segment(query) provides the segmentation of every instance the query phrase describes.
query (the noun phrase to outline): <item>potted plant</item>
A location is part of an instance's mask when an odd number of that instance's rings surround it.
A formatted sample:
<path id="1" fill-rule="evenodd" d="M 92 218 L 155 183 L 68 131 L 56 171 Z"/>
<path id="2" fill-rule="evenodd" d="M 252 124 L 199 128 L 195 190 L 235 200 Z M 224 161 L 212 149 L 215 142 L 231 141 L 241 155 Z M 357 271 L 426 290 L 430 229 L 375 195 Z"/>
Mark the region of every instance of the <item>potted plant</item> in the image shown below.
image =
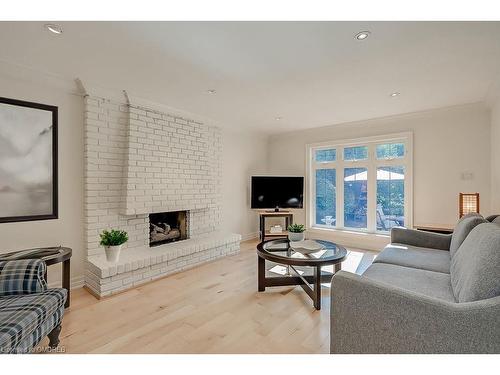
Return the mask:
<path id="1" fill-rule="evenodd" d="M 288 226 L 288 237 L 291 242 L 300 241 L 304 240 L 305 236 L 304 231 L 305 233 L 305 226 L 301 224 L 293 224 Z"/>
<path id="2" fill-rule="evenodd" d="M 121 251 L 122 245 L 128 241 L 128 235 L 126 231 L 116 230 L 112 229 L 110 230 L 104 230 L 100 235 L 100 245 L 104 247 L 106 255 L 107 261 L 112 262 L 117 262 Z"/>

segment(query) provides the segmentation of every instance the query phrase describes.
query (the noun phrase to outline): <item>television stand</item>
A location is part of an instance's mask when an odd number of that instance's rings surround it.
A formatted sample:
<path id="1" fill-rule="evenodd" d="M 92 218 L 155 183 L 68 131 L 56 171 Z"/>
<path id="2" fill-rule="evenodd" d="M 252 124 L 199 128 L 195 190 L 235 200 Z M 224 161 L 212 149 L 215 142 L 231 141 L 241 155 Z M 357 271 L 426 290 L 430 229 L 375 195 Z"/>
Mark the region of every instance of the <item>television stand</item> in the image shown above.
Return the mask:
<path id="1" fill-rule="evenodd" d="M 276 211 L 263 211 L 259 212 L 260 222 L 260 239 L 262 242 L 270 238 L 287 238 L 288 234 L 287 229 L 289 225 L 293 224 L 293 213 L 289 211 Z M 279 233 L 270 233 L 270 231 L 266 231 L 266 218 L 284 218 L 285 224 L 283 232 Z"/>

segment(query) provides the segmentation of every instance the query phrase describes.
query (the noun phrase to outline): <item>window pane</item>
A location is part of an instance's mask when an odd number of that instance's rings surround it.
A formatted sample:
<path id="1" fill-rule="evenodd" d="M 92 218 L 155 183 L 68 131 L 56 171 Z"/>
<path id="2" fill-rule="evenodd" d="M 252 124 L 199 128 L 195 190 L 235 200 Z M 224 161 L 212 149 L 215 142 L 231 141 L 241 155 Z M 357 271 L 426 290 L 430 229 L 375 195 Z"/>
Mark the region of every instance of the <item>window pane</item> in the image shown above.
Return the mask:
<path id="1" fill-rule="evenodd" d="M 355 160 L 363 160 L 367 159 L 368 153 L 368 147 L 366 146 L 357 146 L 355 147 L 348 147 L 344 148 L 344 160 L 354 161 Z"/>
<path id="2" fill-rule="evenodd" d="M 322 150 L 316 150 L 315 153 L 315 161 L 318 162 L 331 162 L 336 160 L 336 149 L 326 149 Z"/>
<path id="3" fill-rule="evenodd" d="M 351 228 L 367 228 L 367 168 L 344 168 L 344 226 Z"/>
<path id="4" fill-rule="evenodd" d="M 318 169 L 316 172 L 316 214 L 315 223 L 322 225 L 335 226 L 336 222 L 336 169 Z"/>
<path id="5" fill-rule="evenodd" d="M 404 226 L 404 184 L 405 174 L 404 167 L 400 166 L 394 167 L 381 167 L 377 169 L 377 210 L 376 214 L 377 220 L 377 230 L 382 231 L 388 231 L 395 226 Z"/>
<path id="6" fill-rule="evenodd" d="M 391 144 L 387 144 L 377 145 L 376 148 L 376 155 L 377 159 L 388 159 L 399 158 L 404 157 L 404 144 L 402 143 L 393 143 Z"/>

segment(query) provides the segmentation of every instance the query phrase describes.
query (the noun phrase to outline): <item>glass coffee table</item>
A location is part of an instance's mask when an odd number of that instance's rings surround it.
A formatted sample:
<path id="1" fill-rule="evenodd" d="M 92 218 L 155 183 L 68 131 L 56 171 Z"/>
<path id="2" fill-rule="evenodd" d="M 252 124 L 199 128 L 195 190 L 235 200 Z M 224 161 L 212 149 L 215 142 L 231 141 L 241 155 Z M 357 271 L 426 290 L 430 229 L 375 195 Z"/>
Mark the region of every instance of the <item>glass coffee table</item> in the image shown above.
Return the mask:
<path id="1" fill-rule="evenodd" d="M 322 244 L 324 248 L 316 252 L 305 255 L 295 251 L 289 247 L 289 239 L 276 239 L 263 242 L 257 245 L 258 263 L 258 291 L 263 292 L 268 287 L 298 285 L 310 296 L 316 309 L 321 310 L 321 284 L 330 282 L 335 272 L 338 272 L 341 268 L 341 263 L 347 256 L 347 251 L 344 247 L 328 241 L 316 240 L 318 243 Z M 270 277 L 266 275 L 266 260 L 275 263 L 286 266 L 283 276 Z M 322 273 L 322 267 L 333 266 L 332 272 L 328 273 Z M 307 273 L 312 267 L 312 275 Z M 293 270 L 293 275 L 289 272 Z"/>

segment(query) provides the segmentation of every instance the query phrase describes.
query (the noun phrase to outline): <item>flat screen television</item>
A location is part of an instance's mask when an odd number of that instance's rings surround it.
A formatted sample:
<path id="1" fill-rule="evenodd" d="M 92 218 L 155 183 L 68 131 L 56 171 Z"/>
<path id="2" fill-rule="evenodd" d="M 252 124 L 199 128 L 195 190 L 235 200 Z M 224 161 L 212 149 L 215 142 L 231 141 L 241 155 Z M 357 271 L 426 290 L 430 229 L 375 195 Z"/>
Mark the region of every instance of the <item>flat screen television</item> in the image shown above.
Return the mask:
<path id="1" fill-rule="evenodd" d="M 282 208 L 303 208 L 304 177 L 289 177 L 267 176 L 252 176 L 251 183 L 251 209 L 275 209 L 276 211 Z"/>

